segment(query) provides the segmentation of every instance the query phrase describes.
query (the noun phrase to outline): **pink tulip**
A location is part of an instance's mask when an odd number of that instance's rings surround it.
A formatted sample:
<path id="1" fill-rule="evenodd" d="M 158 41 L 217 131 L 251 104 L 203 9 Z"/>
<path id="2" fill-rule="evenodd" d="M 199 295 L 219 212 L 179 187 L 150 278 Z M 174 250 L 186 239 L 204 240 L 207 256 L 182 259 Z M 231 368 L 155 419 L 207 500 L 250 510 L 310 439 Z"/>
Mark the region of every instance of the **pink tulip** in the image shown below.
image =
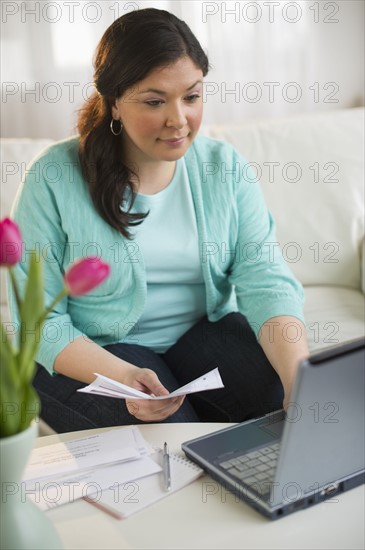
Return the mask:
<path id="1" fill-rule="evenodd" d="M 77 260 L 67 271 L 64 278 L 66 288 L 69 294 L 76 296 L 90 292 L 108 277 L 110 273 L 110 265 L 103 261 L 97 257 L 92 256 Z"/>
<path id="2" fill-rule="evenodd" d="M 18 225 L 9 218 L 7 217 L 0 222 L 0 265 L 2 266 L 9 267 L 14 265 L 19 262 L 21 258 L 22 238 Z"/>

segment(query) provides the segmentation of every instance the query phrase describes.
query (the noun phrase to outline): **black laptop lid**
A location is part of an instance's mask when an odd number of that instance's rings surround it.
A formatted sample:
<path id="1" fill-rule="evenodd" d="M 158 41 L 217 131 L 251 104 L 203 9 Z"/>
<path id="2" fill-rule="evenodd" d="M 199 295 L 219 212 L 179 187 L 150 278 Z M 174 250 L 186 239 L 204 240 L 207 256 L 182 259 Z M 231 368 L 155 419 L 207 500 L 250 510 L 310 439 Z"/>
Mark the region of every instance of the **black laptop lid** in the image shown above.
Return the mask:
<path id="1" fill-rule="evenodd" d="M 300 493 L 305 494 L 312 490 L 351 476 L 364 470 L 365 429 L 364 382 L 365 347 L 363 339 L 312 356 L 301 363 L 285 421 L 280 454 L 275 479 L 278 484 L 278 490 L 273 503 L 292 499 L 295 495 L 300 498 Z"/>

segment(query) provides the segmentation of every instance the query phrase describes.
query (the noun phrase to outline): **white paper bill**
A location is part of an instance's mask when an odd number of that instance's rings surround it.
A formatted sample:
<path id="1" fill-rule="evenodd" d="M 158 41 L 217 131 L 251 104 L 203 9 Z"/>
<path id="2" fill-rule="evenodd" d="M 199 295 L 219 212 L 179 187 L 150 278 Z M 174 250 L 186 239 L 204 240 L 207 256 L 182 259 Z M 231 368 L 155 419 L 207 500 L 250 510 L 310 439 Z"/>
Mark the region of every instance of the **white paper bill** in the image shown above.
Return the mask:
<path id="1" fill-rule="evenodd" d="M 78 438 L 70 441 L 37 448 L 32 451 L 21 485 L 21 492 L 43 510 L 54 508 L 81 498 L 87 498 L 93 502 L 99 499 L 104 489 L 110 489 L 120 498 L 129 498 L 139 490 L 138 479 L 161 472 L 161 466 L 148 455 L 155 455 L 153 447 L 147 443 L 136 426 L 130 426 L 101 433 L 90 437 Z"/>
<path id="2" fill-rule="evenodd" d="M 27 480 L 51 476 L 53 477 L 70 472 L 79 471 L 94 468 L 101 465 L 126 461 L 136 459 L 151 452 L 151 448 L 145 444 L 140 432 L 134 427 L 128 427 L 95 434 L 62 443 L 57 443 L 47 446 L 33 449 L 28 462 L 22 480 Z"/>
<path id="3" fill-rule="evenodd" d="M 21 489 L 41 510 L 48 510 L 72 502 L 81 498 L 86 498 L 95 503 L 100 499 L 103 490 L 108 489 L 113 492 L 116 498 L 131 499 L 139 490 L 139 479 L 161 472 L 162 467 L 149 457 L 145 456 L 136 460 L 114 464 L 100 466 L 92 470 L 75 471 L 66 475 L 49 478 L 35 479 L 23 482 Z"/>

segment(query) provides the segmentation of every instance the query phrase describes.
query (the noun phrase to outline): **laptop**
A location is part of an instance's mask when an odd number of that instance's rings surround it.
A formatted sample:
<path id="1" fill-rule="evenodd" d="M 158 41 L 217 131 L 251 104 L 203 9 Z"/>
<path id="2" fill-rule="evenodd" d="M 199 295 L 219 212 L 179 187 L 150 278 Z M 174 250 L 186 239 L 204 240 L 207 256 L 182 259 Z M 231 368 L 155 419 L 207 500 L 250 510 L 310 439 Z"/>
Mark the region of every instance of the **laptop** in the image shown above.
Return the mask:
<path id="1" fill-rule="evenodd" d="M 300 363 L 292 392 L 291 401 L 286 412 L 279 410 L 258 418 L 241 423 L 183 443 L 182 448 L 188 458 L 204 469 L 210 476 L 268 518 L 276 519 L 328 499 L 335 501 L 338 495 L 365 482 L 364 450 L 365 417 L 364 402 L 365 339 L 361 338 L 312 355 Z"/>

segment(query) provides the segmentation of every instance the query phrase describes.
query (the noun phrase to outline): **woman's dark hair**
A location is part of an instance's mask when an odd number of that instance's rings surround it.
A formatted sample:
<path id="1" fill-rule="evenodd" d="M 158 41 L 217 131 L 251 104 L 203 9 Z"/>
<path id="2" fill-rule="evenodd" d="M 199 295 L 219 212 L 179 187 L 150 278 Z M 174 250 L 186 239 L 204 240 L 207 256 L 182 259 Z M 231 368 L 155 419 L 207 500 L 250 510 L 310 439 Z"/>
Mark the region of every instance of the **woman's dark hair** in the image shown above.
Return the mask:
<path id="1" fill-rule="evenodd" d="M 196 38 L 186 23 L 167 11 L 150 8 L 129 12 L 119 18 L 106 30 L 97 47 L 94 63 L 94 82 L 97 91 L 87 101 L 79 113 L 78 128 L 80 135 L 79 156 L 83 175 L 88 185 L 92 199 L 96 209 L 102 218 L 126 237 L 130 239 L 129 227 L 141 223 L 146 215 L 129 213 L 136 196 L 130 177 L 137 174 L 124 164 L 121 158 L 121 136 L 117 137 L 111 133 L 112 106 L 117 98 L 121 97 L 126 90 L 145 78 L 150 71 L 156 68 L 170 65 L 182 57 L 187 56 L 200 68 L 205 76 L 209 68 L 208 59 Z M 125 192 L 129 187 L 131 198 L 129 209 L 125 211 L 121 207 Z"/>

